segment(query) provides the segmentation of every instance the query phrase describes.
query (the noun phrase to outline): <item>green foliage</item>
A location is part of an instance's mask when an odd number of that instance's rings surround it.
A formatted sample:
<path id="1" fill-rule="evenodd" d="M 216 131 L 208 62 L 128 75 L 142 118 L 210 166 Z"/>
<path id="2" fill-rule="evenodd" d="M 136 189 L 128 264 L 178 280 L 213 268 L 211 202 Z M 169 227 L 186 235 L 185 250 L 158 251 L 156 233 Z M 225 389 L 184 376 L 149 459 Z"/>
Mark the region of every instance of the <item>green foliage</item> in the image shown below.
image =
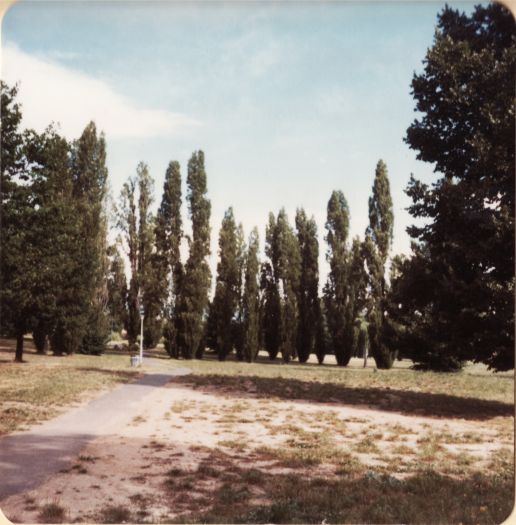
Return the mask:
<path id="1" fill-rule="evenodd" d="M 244 284 L 245 276 L 246 254 L 246 249 L 245 238 L 242 224 L 239 223 L 236 234 L 237 246 L 237 270 L 238 276 L 236 290 L 237 301 L 236 312 L 232 322 L 232 336 L 237 358 L 241 362 L 244 358 L 245 327 L 244 324 Z"/>
<path id="2" fill-rule="evenodd" d="M 21 361 L 23 356 L 23 335 L 41 322 L 46 324 L 49 331 L 61 321 L 75 327 L 79 338 L 71 348 L 77 348 L 84 325 L 84 317 L 77 304 L 85 305 L 85 296 L 78 258 L 65 256 L 67 249 L 73 250 L 77 247 L 78 229 L 78 217 L 72 208 L 73 190 L 69 169 L 69 144 L 50 127 L 41 135 L 28 131 L 22 134 L 19 129 L 21 112 L 16 100 L 17 88 L 8 88 L 3 82 L 1 88 L 1 139 L 2 155 L 1 218 L 2 222 L 1 251 L 1 303 L 2 332 L 16 334 L 18 343 L 15 360 Z"/>
<path id="3" fill-rule="evenodd" d="M 317 323 L 319 312 L 319 299 L 318 295 L 319 277 L 318 261 L 319 249 L 317 235 L 317 227 L 314 217 L 308 219 L 303 209 L 298 209 L 296 213 L 296 224 L 297 236 L 301 258 L 301 266 L 297 298 L 299 307 L 299 322 L 297 334 L 297 354 L 300 362 L 306 362 L 311 354 L 315 352 L 317 333 Z"/>
<path id="4" fill-rule="evenodd" d="M 373 186 L 372 194 L 369 200 L 369 220 L 370 224 L 368 230 L 384 264 L 385 264 L 392 243 L 394 219 L 392 200 L 390 193 L 390 186 L 386 164 L 380 159 L 377 164 Z"/>
<path id="5" fill-rule="evenodd" d="M 369 295 L 367 316 L 370 350 L 378 368 L 383 369 L 391 368 L 398 350 L 388 345 L 386 340 L 385 333 L 387 326 L 385 319 L 387 287 L 385 276 L 385 266 L 392 241 L 393 221 L 394 221 L 387 168 L 383 161 L 379 160 L 376 167 L 375 176 L 372 191 L 372 195 L 369 200 L 369 224 L 364 245 L 365 256 L 368 273 Z"/>
<path id="6" fill-rule="evenodd" d="M 260 309 L 261 331 L 261 338 L 263 345 L 271 360 L 275 359 L 279 353 L 280 339 L 281 305 L 277 282 L 274 277 L 272 266 L 269 262 L 264 262 L 261 266 L 260 288 L 261 292 Z"/>
<path id="7" fill-rule="evenodd" d="M 119 202 L 117 209 L 117 225 L 124 235 L 127 256 L 129 260 L 130 274 L 129 288 L 127 298 L 127 322 L 126 327 L 129 344 L 133 345 L 136 341 L 139 331 L 139 326 L 140 322 L 138 308 L 139 279 L 138 278 L 138 244 L 136 198 L 137 179 L 131 176 L 124 184 L 121 191 Z"/>
<path id="8" fill-rule="evenodd" d="M 71 152 L 71 171 L 73 182 L 74 207 L 78 217 L 80 231 L 73 256 L 78 259 L 85 298 L 79 297 L 85 316 L 85 331 L 80 347 L 80 352 L 96 354 L 102 353 L 109 336 L 109 326 L 107 306 L 108 296 L 106 276 L 108 272 L 107 245 L 107 221 L 104 209 L 108 174 L 106 166 L 106 148 L 103 133 L 98 136 L 95 124 L 91 121 L 86 127 L 81 136 L 73 145 Z"/>
<path id="9" fill-rule="evenodd" d="M 110 337 L 109 319 L 103 310 L 94 308 L 92 308 L 87 322 L 85 335 L 84 335 L 81 346 L 79 350 L 81 353 L 95 355 L 100 355 L 104 352 Z"/>
<path id="10" fill-rule="evenodd" d="M 285 210 L 281 209 L 276 220 L 272 216 L 266 232 L 266 253 L 271 261 L 275 283 L 278 288 L 278 294 L 280 301 L 279 347 L 284 363 L 296 357 L 296 344 L 298 324 L 298 310 L 297 297 L 301 265 L 301 260 L 298 240 L 292 228 L 289 224 Z"/>
<path id="11" fill-rule="evenodd" d="M 359 319 L 355 327 L 355 349 L 354 353 L 355 357 L 365 357 L 369 345 L 369 341 L 367 323 Z"/>
<path id="12" fill-rule="evenodd" d="M 408 231 L 416 242 L 412 259 L 402 262 L 393 295 L 391 314 L 400 325 L 397 336 L 404 348 L 412 344 L 417 345 L 410 356 L 421 366 L 440 369 L 456 369 L 466 359 L 484 362 L 498 371 L 514 368 L 514 114 L 516 47 L 513 16 L 501 5 L 493 3 L 486 6 L 477 6 L 470 16 L 447 7 L 440 13 L 434 41 L 425 58 L 423 72 L 414 76 L 411 89 L 420 115 L 407 130 L 406 142 L 417 152 L 419 160 L 434 163 L 439 177 L 431 186 L 412 177 L 406 191 L 412 201 L 409 211 L 417 219 L 424 219 L 422 225 L 410 227 Z"/>
<path id="13" fill-rule="evenodd" d="M 30 177 L 32 184 L 29 191 L 39 202 L 39 207 L 35 211 L 36 223 L 25 225 L 27 237 L 23 244 L 29 253 L 34 250 L 39 252 L 38 260 L 32 262 L 31 269 L 25 272 L 26 278 L 34 271 L 39 275 L 38 288 L 32 291 L 33 301 L 38 305 L 32 313 L 35 319 L 48 323 L 51 347 L 55 354 L 74 353 L 80 349 L 87 327 L 90 302 L 93 298 L 94 290 L 94 267 L 90 258 L 83 258 L 88 240 L 83 237 L 83 221 L 88 220 L 76 211 L 76 204 L 80 197 L 74 190 L 74 182 L 70 168 L 70 145 L 50 128 L 40 135 L 31 132 L 27 134 L 27 160 L 30 167 Z"/>
<path id="14" fill-rule="evenodd" d="M 330 270 L 324 292 L 327 325 L 331 339 L 331 346 L 339 366 L 346 366 L 351 358 L 353 350 L 349 335 L 352 331 L 354 320 L 349 309 L 350 295 L 350 283 L 349 279 L 350 263 L 350 257 L 347 242 L 349 227 L 349 211 L 347 201 L 341 191 L 333 191 L 328 203 L 326 227 L 327 231 L 326 239 L 328 243 L 327 259 L 330 266 Z"/>
<path id="15" fill-rule="evenodd" d="M 357 325 L 361 325 L 360 318 L 364 311 L 366 304 L 366 293 L 367 275 L 365 269 L 365 246 L 356 236 L 353 240 L 351 249 L 348 272 L 348 299 L 345 311 L 346 323 L 345 334 L 346 348 L 352 348 L 351 354 L 355 356 L 355 352 L 357 341 Z"/>
<path id="16" fill-rule="evenodd" d="M 144 312 L 144 327 L 143 344 L 145 348 L 152 348 L 156 346 L 161 336 L 160 301 L 162 289 L 159 260 L 157 255 L 153 253 L 155 237 L 155 219 L 152 214 L 150 208 L 153 201 L 153 194 L 154 182 L 145 163 L 140 162 L 137 168 L 138 191 L 138 279 L 140 299 Z"/>
<path id="17" fill-rule="evenodd" d="M 319 364 L 323 364 L 325 356 L 328 352 L 328 349 L 331 348 L 331 340 L 328 329 L 327 316 L 324 301 L 321 297 L 318 301 L 316 328 L 315 353 Z"/>
<path id="18" fill-rule="evenodd" d="M 127 322 L 127 297 L 128 291 L 124 265 L 124 261 L 119 253 L 118 243 L 108 248 L 108 256 L 110 259 L 109 273 L 107 278 L 108 306 L 109 315 L 111 327 L 113 331 L 121 332 L 126 326 Z"/>
<path id="19" fill-rule="evenodd" d="M 118 209 L 118 226 L 125 235 L 125 243 L 131 271 L 127 302 L 128 306 L 127 329 L 129 344 L 134 345 L 140 333 L 140 318 L 139 307 L 143 305 L 144 315 L 144 345 L 148 348 L 156 345 L 161 335 L 160 302 L 161 292 L 159 266 L 153 253 L 155 231 L 154 227 L 155 219 L 151 214 L 150 207 L 152 203 L 153 185 L 153 180 L 145 163 L 140 162 L 137 167 L 136 177 L 130 177 L 122 189 Z"/>
<path id="20" fill-rule="evenodd" d="M 38 354 L 44 354 L 47 347 L 47 342 L 48 330 L 49 332 L 48 326 L 41 320 L 39 319 L 35 322 L 32 334 L 33 336 L 33 341 L 36 348 Z"/>
<path id="21" fill-rule="evenodd" d="M 187 186 L 188 190 L 187 197 L 189 205 L 189 212 L 192 222 L 192 239 L 189 239 L 189 256 L 181 279 L 180 292 L 178 303 L 178 348 L 183 358 L 190 359 L 196 355 L 200 357 L 203 351 L 204 321 L 209 300 L 208 296 L 211 278 L 211 274 L 207 260 L 210 253 L 210 229 L 209 222 L 211 211 L 211 202 L 206 198 L 207 190 L 207 184 L 203 151 L 194 152 L 188 164 Z"/>
<path id="22" fill-rule="evenodd" d="M 244 334 L 243 353 L 246 361 L 251 362 L 255 360 L 259 350 L 259 329 L 260 325 L 259 312 L 258 274 L 259 268 L 258 254 L 259 248 L 259 238 L 256 226 L 250 234 L 245 262 L 245 277 L 243 297 L 243 318 Z"/>
<path id="23" fill-rule="evenodd" d="M 180 245 L 182 237 L 181 201 L 181 181 L 180 166 L 177 161 L 171 161 L 166 172 L 162 198 L 156 221 L 155 235 L 156 241 L 156 258 L 157 276 L 161 278 L 162 294 L 160 298 L 164 320 L 163 333 L 165 339 L 164 344 L 167 353 L 172 357 L 178 357 L 177 334 L 178 313 L 177 306 L 182 268 L 180 257 Z"/>
<path id="24" fill-rule="evenodd" d="M 219 233 L 219 262 L 217 266 L 217 278 L 211 312 L 214 318 L 215 330 L 215 347 L 220 361 L 224 361 L 226 357 L 233 349 L 233 319 L 237 310 L 239 295 L 238 289 L 240 276 L 239 257 L 237 242 L 237 229 L 233 212 L 233 208 L 228 208 L 222 220 L 222 226 Z"/>

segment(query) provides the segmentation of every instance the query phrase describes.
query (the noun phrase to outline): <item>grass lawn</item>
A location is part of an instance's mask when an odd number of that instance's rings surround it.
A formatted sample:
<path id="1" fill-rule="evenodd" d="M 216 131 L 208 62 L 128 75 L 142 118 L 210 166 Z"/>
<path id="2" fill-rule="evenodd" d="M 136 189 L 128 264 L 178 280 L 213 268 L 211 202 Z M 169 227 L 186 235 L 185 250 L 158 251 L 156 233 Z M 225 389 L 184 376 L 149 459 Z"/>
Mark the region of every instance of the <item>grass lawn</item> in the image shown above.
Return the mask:
<path id="1" fill-rule="evenodd" d="M 127 416 L 116 437 L 92 442 L 72 468 L 60 473 L 44 487 L 13 504 L 12 521 L 67 522 L 71 520 L 102 523 L 316 523 L 442 523 L 500 523 L 510 514 L 514 498 L 514 378 L 512 372 L 496 374 L 475 363 L 454 374 L 413 371 L 407 361 L 396 362 L 392 370 L 375 370 L 373 359 L 364 370 L 361 359 L 353 359 L 347 369 L 334 366 L 330 355 L 327 365 L 270 362 L 263 354 L 257 363 L 220 362 L 209 352 L 203 360 L 171 360 L 159 349 L 153 351 L 153 370 L 179 366 L 191 368 L 191 375 L 177 377 L 161 391 L 158 403 L 144 405 Z M 79 355 L 61 358 L 36 355 L 28 341 L 27 364 L 12 364 L 13 342 L 0 340 L 0 432 L 5 433 L 53 415 L 64 406 L 120 382 L 128 381 L 143 370 L 130 369 L 127 354 L 112 352 L 100 357 Z M 77 494 L 94 487 L 95 497 L 78 509 Z"/>
<path id="2" fill-rule="evenodd" d="M 24 363 L 13 363 L 14 341 L 0 338 L 0 435 L 23 429 L 30 425 L 53 417 L 70 404 L 84 399 L 88 396 L 101 390 L 108 389 L 119 383 L 127 382 L 138 375 L 141 371 L 129 368 L 129 358 L 125 355 L 111 355 L 95 356 L 79 355 L 56 357 L 49 355 L 37 355 L 31 341 L 25 340 Z"/>
<path id="3" fill-rule="evenodd" d="M 483 365 L 471 364 L 456 374 L 414 371 L 406 361 L 396 362 L 392 370 L 374 370 L 374 361 L 364 370 L 361 359 L 353 359 L 348 368 L 307 364 L 272 365 L 263 358 L 259 364 L 231 362 L 221 363 L 209 358 L 187 364 L 195 372 L 178 380 L 196 389 L 227 399 L 238 400 L 233 413 L 224 412 L 219 422 L 226 431 L 239 422 L 263 420 L 270 433 L 283 438 L 282 446 L 259 446 L 250 436 L 218 441 L 221 449 L 207 457 L 208 470 L 199 467 L 198 471 L 219 481 L 217 492 L 210 494 L 210 503 L 204 511 L 184 513 L 176 518 L 176 523 L 320 523 L 324 519 L 330 523 L 501 523 L 512 510 L 514 498 L 514 373 L 492 373 Z M 407 428 L 399 424 L 378 424 L 375 419 L 339 418 L 332 409 L 346 406 L 426 418 L 420 427 Z M 312 414 L 290 408 L 280 425 L 272 425 L 269 420 L 276 415 L 268 407 L 271 400 L 277 407 L 290 402 L 309 403 L 322 408 Z M 171 474 L 176 489 L 199 480 L 199 473 Z M 263 400 L 265 409 L 254 416 L 245 401 L 249 396 Z M 274 461 L 265 469 L 244 467 L 258 461 Z M 461 421 L 476 430 L 460 430 Z M 186 407 L 186 421 L 196 416 Z M 440 425 L 435 428 L 428 418 Z"/>
<path id="4" fill-rule="evenodd" d="M 350 364 L 344 368 L 328 365 L 319 365 L 312 362 L 301 364 L 294 362 L 284 365 L 278 360 L 271 363 L 263 354 L 257 363 L 241 363 L 231 360 L 221 363 L 209 354 L 202 360 L 183 361 L 184 365 L 192 369 L 197 382 L 202 383 L 220 381 L 227 384 L 227 377 L 241 378 L 250 377 L 259 384 L 261 379 L 280 379 L 285 380 L 276 382 L 279 388 L 274 388 L 274 382 L 267 383 L 267 394 L 285 396 L 283 389 L 286 383 L 294 391 L 286 393 L 293 397 L 297 395 L 310 384 L 315 387 L 327 384 L 333 387 L 347 387 L 351 389 L 366 389 L 373 393 L 378 390 L 389 390 L 419 394 L 446 395 L 505 404 L 514 404 L 514 371 L 497 373 L 491 372 L 483 364 L 468 364 L 461 372 L 453 373 L 416 371 L 410 368 L 412 363 L 408 360 L 396 361 L 390 370 L 375 370 L 374 359 L 368 359 L 368 368 L 362 368 L 363 359 L 352 358 Z M 324 391 L 313 393 L 318 401 L 327 401 L 328 397 Z M 328 363 L 334 362 L 333 356 L 327 356 Z M 302 389 L 296 388 L 297 382 L 303 383 Z M 184 381 L 190 381 L 192 376 L 188 376 Z M 235 383 L 230 381 L 228 386 Z"/>

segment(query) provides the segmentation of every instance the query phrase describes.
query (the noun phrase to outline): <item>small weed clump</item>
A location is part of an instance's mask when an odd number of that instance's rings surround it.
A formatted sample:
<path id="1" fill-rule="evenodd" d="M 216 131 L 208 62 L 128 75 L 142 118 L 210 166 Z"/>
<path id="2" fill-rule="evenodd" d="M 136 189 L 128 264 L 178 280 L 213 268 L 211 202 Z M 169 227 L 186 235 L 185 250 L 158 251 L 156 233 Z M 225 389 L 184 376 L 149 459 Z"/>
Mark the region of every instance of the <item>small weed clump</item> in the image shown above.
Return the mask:
<path id="1" fill-rule="evenodd" d="M 48 524 L 62 523 L 65 521 L 66 515 L 66 509 L 57 502 L 55 500 L 54 502 L 48 503 L 42 506 L 38 515 L 38 518 L 41 523 L 50 523 Z"/>
<path id="2" fill-rule="evenodd" d="M 130 510 L 126 507 L 121 505 L 110 505 L 101 509 L 99 513 L 99 523 L 112 524 L 126 523 L 131 521 L 131 514 Z"/>

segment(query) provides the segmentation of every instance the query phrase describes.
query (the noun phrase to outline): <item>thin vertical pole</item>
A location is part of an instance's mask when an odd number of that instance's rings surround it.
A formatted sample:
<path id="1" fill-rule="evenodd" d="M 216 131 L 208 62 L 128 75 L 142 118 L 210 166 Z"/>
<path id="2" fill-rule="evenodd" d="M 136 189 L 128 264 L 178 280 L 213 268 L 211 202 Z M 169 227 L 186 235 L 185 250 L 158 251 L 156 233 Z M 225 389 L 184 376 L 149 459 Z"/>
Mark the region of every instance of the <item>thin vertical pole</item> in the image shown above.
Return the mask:
<path id="1" fill-rule="evenodd" d="M 139 362 L 140 360 L 140 366 L 143 362 L 143 322 L 144 318 L 142 314 L 141 317 L 141 324 L 140 343 L 140 357 Z"/>

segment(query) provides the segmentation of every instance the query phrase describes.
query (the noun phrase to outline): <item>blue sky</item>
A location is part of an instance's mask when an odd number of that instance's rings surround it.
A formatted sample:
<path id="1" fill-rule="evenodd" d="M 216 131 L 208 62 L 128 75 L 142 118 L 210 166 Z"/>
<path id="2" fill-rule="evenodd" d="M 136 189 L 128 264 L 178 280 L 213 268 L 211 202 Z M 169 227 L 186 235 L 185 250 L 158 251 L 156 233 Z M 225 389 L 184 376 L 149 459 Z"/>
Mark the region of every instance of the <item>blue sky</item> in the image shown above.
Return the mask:
<path id="1" fill-rule="evenodd" d="M 91 118 L 106 134 L 111 185 L 116 198 L 124 180 L 135 172 L 138 161 L 146 161 L 156 182 L 156 205 L 159 201 L 166 167 L 170 160 L 179 160 L 184 178 L 190 153 L 199 148 L 205 151 L 209 193 L 212 204 L 212 253 L 217 254 L 217 232 L 225 209 L 231 204 L 247 235 L 255 224 L 259 227 L 262 245 L 267 214 L 285 206 L 292 223 L 296 207 L 301 206 L 316 217 L 319 227 L 322 274 L 325 274 L 323 233 L 327 201 L 333 189 L 342 189 L 351 209 L 351 234 L 362 236 L 368 221 L 367 208 L 376 163 L 381 157 L 388 165 L 395 215 L 393 253 L 408 252 L 410 242 L 404 228 L 412 222 L 405 209 L 409 203 L 403 192 L 411 172 L 427 181 L 433 180 L 432 167 L 418 161 L 402 139 L 415 114 L 409 86 L 414 71 L 421 71 L 425 51 L 432 44 L 437 14 L 445 4 L 436 2 L 275 2 L 64 2 L 20 1 L 7 12 L 2 25 L 2 77 L 9 82 L 19 81 L 26 126 L 42 129 L 54 119 L 68 138 L 76 138 Z M 449 5 L 471 12 L 473 3 L 458 2 Z"/>

